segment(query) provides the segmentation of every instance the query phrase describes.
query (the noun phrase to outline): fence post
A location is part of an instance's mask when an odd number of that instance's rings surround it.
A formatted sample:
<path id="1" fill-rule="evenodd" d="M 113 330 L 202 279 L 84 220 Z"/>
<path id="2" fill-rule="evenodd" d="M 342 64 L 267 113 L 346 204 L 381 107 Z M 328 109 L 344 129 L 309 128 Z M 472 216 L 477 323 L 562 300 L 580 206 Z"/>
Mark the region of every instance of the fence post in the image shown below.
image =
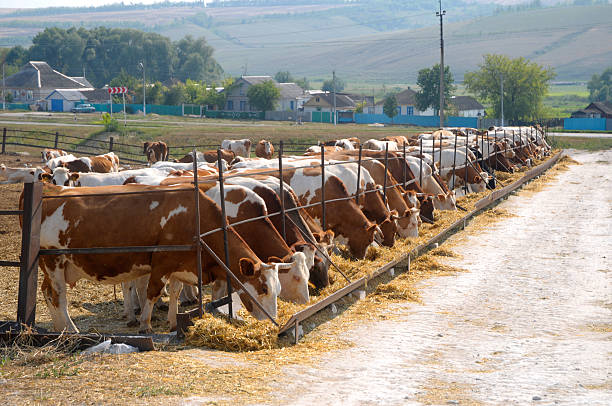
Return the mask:
<path id="1" fill-rule="evenodd" d="M 493 177 L 494 185 L 497 186 L 496 179 L 496 174 L 498 163 L 496 147 L 497 149 L 497 130 L 495 130 L 494 137 L 494 150 L 495 162 L 495 166 L 493 170 Z"/>
<path id="2" fill-rule="evenodd" d="M 465 163 L 464 174 L 464 194 L 467 195 L 468 191 L 468 148 L 466 143 Z M 478 144 L 478 142 L 476 139 L 476 143 Z M 478 139 L 478 135 L 477 133 L 477 137 Z"/>
<path id="3" fill-rule="evenodd" d="M 6 153 L 6 137 L 7 129 L 5 128 L 3 128 L 2 146 L 2 148 L 1 153 L 4 154 Z"/>
<path id="4" fill-rule="evenodd" d="M 221 153 L 221 149 L 217 149 L 217 160 L 219 172 L 219 178 L 220 198 L 222 214 L 222 224 L 224 243 L 225 263 L 228 269 L 230 268 L 228 240 L 227 235 L 227 225 L 225 201 L 224 190 L 223 170 Z M 233 315 L 232 300 L 231 301 L 232 291 L 231 279 L 228 271 L 226 271 L 227 292 L 228 300 L 228 311 L 229 319 L 231 320 Z"/>
<path id="5" fill-rule="evenodd" d="M 54 149 L 57 149 L 58 147 L 58 143 L 59 133 L 57 132 L 55 132 L 54 147 Z"/>
<path id="6" fill-rule="evenodd" d="M 406 188 L 406 179 L 407 175 L 406 172 L 407 168 L 406 153 L 406 142 L 404 142 L 403 145 L 403 166 L 402 164 L 403 170 L 403 185 L 404 191 Z"/>
<path id="7" fill-rule="evenodd" d="M 109 152 L 112 152 L 113 151 L 114 141 L 114 137 L 111 136 L 109 139 Z"/>
<path id="8" fill-rule="evenodd" d="M 325 159 L 325 152 L 324 145 L 321 145 L 321 194 L 322 216 L 322 221 L 321 225 L 324 231 L 326 227 L 326 220 L 325 199 L 325 163 L 324 165 Z"/>
<path id="9" fill-rule="evenodd" d="M 383 188 L 383 201 L 386 206 L 387 204 L 386 192 L 387 186 L 387 178 L 388 158 L 388 148 L 389 144 L 387 142 L 385 145 L 384 171 Z"/>
<path id="10" fill-rule="evenodd" d="M 22 234 L 21 260 L 19 282 L 17 317 L 17 323 L 33 326 L 35 322 L 38 264 L 40 244 L 40 235 L 42 204 L 42 182 L 35 182 L 33 183 L 24 183 L 23 223 Z"/>
<path id="11" fill-rule="evenodd" d="M 198 313 L 201 318 L 203 314 L 202 287 L 203 282 L 202 279 L 202 271 L 201 254 L 202 248 L 200 240 L 201 231 L 200 228 L 200 218 L 199 197 L 198 170 L 197 153 L 194 145 L 193 152 L 193 161 L 194 183 L 195 213 L 195 225 L 196 231 L 194 243 L 196 244 L 196 260 L 198 283 Z"/>
<path id="12" fill-rule="evenodd" d="M 452 182 L 453 186 L 451 190 L 453 190 L 456 188 L 455 179 L 456 163 L 457 143 L 457 133 L 455 133 L 454 153 L 453 163 Z M 466 144 L 466 155 L 467 153 L 467 142 Z"/>
<path id="13" fill-rule="evenodd" d="M 442 153 L 443 151 L 442 138 L 440 138 L 440 144 L 439 155 L 440 153 L 439 162 L 439 175 L 441 178 L 442 174 Z"/>
<path id="14" fill-rule="evenodd" d="M 419 185 L 422 189 L 422 173 L 423 155 L 423 140 L 421 137 L 420 142 L 420 153 L 419 172 Z"/>
<path id="15" fill-rule="evenodd" d="M 284 145 L 282 139 L 279 144 L 279 150 L 278 154 L 279 164 L 279 180 L 281 208 L 281 213 L 282 235 L 283 238 L 286 242 L 286 232 L 285 213 L 284 190 L 283 171 L 282 160 Z"/>
<path id="16" fill-rule="evenodd" d="M 363 147 L 361 144 L 359 147 L 358 159 L 357 180 L 357 187 L 355 197 L 355 201 L 358 206 L 359 204 L 359 198 L 360 194 L 359 193 L 359 189 L 361 177 L 361 172 L 362 152 Z"/>

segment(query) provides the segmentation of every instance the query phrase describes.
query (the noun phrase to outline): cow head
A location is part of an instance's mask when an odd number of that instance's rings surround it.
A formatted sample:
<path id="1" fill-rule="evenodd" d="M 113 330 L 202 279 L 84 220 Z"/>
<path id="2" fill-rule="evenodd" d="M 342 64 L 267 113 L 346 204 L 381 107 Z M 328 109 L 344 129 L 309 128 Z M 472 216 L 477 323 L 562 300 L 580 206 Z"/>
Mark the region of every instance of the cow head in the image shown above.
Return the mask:
<path id="1" fill-rule="evenodd" d="M 291 250 L 294 252 L 303 252 L 306 258 L 306 264 L 310 270 L 314 265 L 314 261 L 316 249 L 312 244 L 306 243 L 296 243 L 291 246 Z"/>
<path id="2" fill-rule="evenodd" d="M 309 268 L 306 262 L 306 256 L 301 252 L 296 252 L 286 257 L 282 262 L 279 258 L 271 257 L 267 261 L 277 266 L 282 265 L 290 265 L 290 268 L 279 268 L 278 275 L 281 287 L 280 298 L 284 300 L 302 304 L 308 303 L 309 299 L 308 283 L 309 279 Z"/>
<path id="3" fill-rule="evenodd" d="M 353 256 L 360 259 L 365 258 L 366 253 L 368 248 L 375 240 L 375 239 L 382 242 L 382 232 L 378 225 L 369 221 L 363 224 L 363 232 L 358 233 L 352 236 L 348 240 L 348 244 L 351 252 Z"/>
<path id="4" fill-rule="evenodd" d="M 52 175 L 49 179 L 50 182 L 56 185 L 63 186 L 76 186 L 76 182 L 79 177 L 79 173 L 70 173 L 68 169 L 62 166 L 55 168 Z"/>
<path id="5" fill-rule="evenodd" d="M 400 237 L 405 238 L 418 237 L 418 227 L 420 219 L 419 215 L 420 211 L 417 207 L 413 207 L 405 210 L 399 223 L 400 226 L 397 231 Z"/>
<path id="6" fill-rule="evenodd" d="M 456 210 L 456 204 L 454 196 L 454 192 L 450 192 L 447 194 L 439 194 L 433 197 L 433 205 L 436 210 Z"/>
<path id="7" fill-rule="evenodd" d="M 292 266 L 289 264 L 275 264 L 271 265 L 263 263 L 256 263 L 252 260 L 248 258 L 241 258 L 239 264 L 241 273 L 247 280 L 243 283 L 245 287 L 262 305 L 271 317 L 277 318 L 277 298 L 281 291 L 281 285 L 278 277 L 279 269 L 287 269 Z M 263 311 L 253 304 L 245 293 L 241 291 L 240 296 L 245 307 L 256 319 L 261 320 L 268 319 Z"/>
<path id="8" fill-rule="evenodd" d="M 314 266 L 310 270 L 309 282 L 313 284 L 316 289 L 322 289 L 326 287 L 330 284 L 329 275 L 329 262 L 321 259 L 321 258 L 317 256 L 315 257 Z"/>
<path id="9" fill-rule="evenodd" d="M 143 154 L 147 154 L 147 149 L 148 151 L 150 144 L 151 146 L 151 143 L 147 141 L 148 142 L 144 142 L 143 147 Z"/>

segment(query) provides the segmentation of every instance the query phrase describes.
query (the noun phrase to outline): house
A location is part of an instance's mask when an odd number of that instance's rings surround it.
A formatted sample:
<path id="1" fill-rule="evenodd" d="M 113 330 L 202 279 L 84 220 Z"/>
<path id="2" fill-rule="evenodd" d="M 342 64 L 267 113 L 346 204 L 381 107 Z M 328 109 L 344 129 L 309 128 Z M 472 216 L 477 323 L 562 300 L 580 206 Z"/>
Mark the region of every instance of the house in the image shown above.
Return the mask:
<path id="1" fill-rule="evenodd" d="M 334 94 L 330 92 L 313 93 L 311 98 L 303 104 L 304 113 L 311 113 L 311 121 L 316 122 L 333 122 Z M 356 104 L 353 99 L 343 94 L 336 93 L 335 102 L 336 110 L 338 114 L 338 122 L 354 122 L 354 112 L 356 108 Z"/>
<path id="2" fill-rule="evenodd" d="M 429 108 L 424 111 L 419 111 L 416 107 L 416 92 L 409 88 L 395 95 L 397 100 L 398 108 L 397 106 L 399 116 L 406 115 L 406 116 L 419 115 L 434 115 L 433 109 Z M 375 104 L 374 111 L 375 114 L 384 114 L 383 108 L 384 104 L 384 98 Z"/>
<path id="3" fill-rule="evenodd" d="M 69 77 L 51 68 L 46 62 L 36 61 L 30 61 L 22 67 L 20 71 L 10 76 L 6 77 L 4 82 L 5 94 L 11 93 L 13 97 L 13 101 L 21 103 L 32 103 L 38 100 L 46 99 L 55 89 L 76 90 L 94 90 L 94 87 L 83 77 Z"/>
<path id="4" fill-rule="evenodd" d="M 576 111 L 571 114 L 571 118 L 605 118 L 612 119 L 612 102 L 608 101 L 601 102 L 593 102 L 584 109 Z"/>
<path id="5" fill-rule="evenodd" d="M 452 96 L 449 103 L 457 109 L 457 116 L 464 117 L 484 117 L 485 113 L 485 108 L 477 100 L 470 96 Z"/>
<path id="6" fill-rule="evenodd" d="M 294 83 L 278 83 L 270 76 L 242 76 L 227 90 L 225 111 L 238 112 L 253 112 L 258 110 L 249 105 L 247 96 L 248 90 L 251 86 L 271 80 L 280 91 L 280 97 L 276 107 L 276 111 L 295 111 L 298 107 L 298 103 L 304 98 L 305 93 L 299 86 Z"/>
<path id="7" fill-rule="evenodd" d="M 76 90 L 68 89 L 55 89 L 45 99 L 47 103 L 47 110 L 57 112 L 70 112 L 73 107 L 83 103 L 109 103 L 109 94 L 107 89 Z"/>

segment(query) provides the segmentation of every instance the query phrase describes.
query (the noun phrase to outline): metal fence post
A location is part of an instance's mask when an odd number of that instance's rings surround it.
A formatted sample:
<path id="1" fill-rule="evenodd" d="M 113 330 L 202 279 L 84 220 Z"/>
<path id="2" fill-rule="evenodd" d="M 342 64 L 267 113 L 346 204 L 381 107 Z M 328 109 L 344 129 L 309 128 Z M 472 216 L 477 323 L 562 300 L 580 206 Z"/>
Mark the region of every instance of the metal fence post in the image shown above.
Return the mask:
<path id="1" fill-rule="evenodd" d="M 35 322 L 38 264 L 40 244 L 40 235 L 42 204 L 42 182 L 24 183 L 23 224 L 22 235 L 21 260 L 18 297 L 17 318 L 18 323 L 33 326 Z"/>
<path id="2" fill-rule="evenodd" d="M 440 142 L 439 155 L 440 153 L 439 162 L 439 172 L 440 178 L 442 175 L 442 153 L 443 151 L 442 138 L 440 138 Z"/>
<path id="3" fill-rule="evenodd" d="M 464 177 L 464 194 L 467 195 L 468 189 L 468 152 L 467 143 L 466 145 L 465 158 Z M 477 137 L 478 139 L 478 135 L 477 133 Z M 476 142 L 478 142 L 477 139 Z"/>
<path id="4" fill-rule="evenodd" d="M 279 159 L 279 176 L 280 180 L 279 184 L 280 190 L 281 212 L 282 236 L 286 242 L 286 234 L 285 211 L 284 192 L 283 169 L 283 164 L 282 160 L 284 145 L 282 139 L 279 144 L 278 161 Z"/>
<path id="5" fill-rule="evenodd" d="M 3 129 L 2 146 L 1 153 L 4 154 L 6 153 L 6 136 L 7 130 L 8 129 L 4 128 Z"/>
<path id="6" fill-rule="evenodd" d="M 404 142 L 403 145 L 403 185 L 404 191 L 406 188 L 406 179 L 407 175 L 406 170 L 407 170 L 406 151 L 406 142 Z"/>
<path id="7" fill-rule="evenodd" d="M 325 163 L 324 165 L 325 159 L 325 152 L 324 145 L 321 145 L 321 194 L 322 216 L 322 221 L 321 226 L 325 231 L 326 225 L 326 220 L 325 199 Z"/>
<path id="8" fill-rule="evenodd" d="M 387 180 L 388 160 L 388 143 L 386 143 L 385 146 L 384 170 L 383 189 L 383 201 L 386 206 L 387 204 L 386 192 L 387 186 Z"/>
<path id="9" fill-rule="evenodd" d="M 423 186 L 422 179 L 422 173 L 423 155 L 423 140 L 421 137 L 420 142 L 420 153 L 419 172 L 419 185 L 422 189 Z"/>
<path id="10" fill-rule="evenodd" d="M 360 195 L 359 190 L 361 175 L 361 170 L 362 154 L 362 150 L 363 148 L 361 144 L 359 147 L 358 160 L 357 181 L 357 187 L 355 197 L 355 201 L 358 206 L 359 204 L 359 199 Z"/>
<path id="11" fill-rule="evenodd" d="M 457 133 L 455 133 L 454 153 L 453 161 L 452 178 L 453 189 L 455 189 L 456 188 L 455 179 L 456 164 L 457 144 Z M 466 144 L 466 154 L 467 152 L 467 142 Z"/>
<path id="12" fill-rule="evenodd" d="M 109 152 L 112 152 L 113 150 L 114 141 L 114 137 L 111 136 L 109 139 Z"/>
<path id="13" fill-rule="evenodd" d="M 494 185 L 496 185 L 496 174 L 498 163 L 496 147 L 497 149 L 497 130 L 495 130 L 494 137 L 494 150 L 495 162 L 495 166 L 493 172 L 493 177 Z"/>
<path id="14" fill-rule="evenodd" d="M 201 235 L 200 225 L 199 190 L 198 177 L 198 166 L 196 149 L 194 146 L 193 151 L 193 165 L 195 208 L 195 226 L 196 230 L 194 243 L 196 244 L 196 260 L 198 283 L 198 312 L 200 317 L 202 317 L 203 313 L 202 287 L 203 283 L 202 278 L 202 269 L 201 256 L 202 248 L 200 240 L 200 233 Z"/>
<path id="15" fill-rule="evenodd" d="M 221 149 L 217 149 L 217 159 L 219 174 L 219 178 L 220 198 L 222 214 L 222 224 L 224 243 L 225 263 L 228 269 L 230 268 L 228 240 L 227 233 L 227 225 L 225 201 L 224 190 L 223 170 L 221 153 Z M 231 278 L 228 271 L 226 271 L 227 295 L 229 300 L 228 305 L 228 313 L 230 320 L 233 316 L 232 299 L 231 301 L 232 291 Z"/>
<path id="16" fill-rule="evenodd" d="M 57 132 L 55 132 L 54 145 L 54 149 L 57 149 L 58 147 L 58 143 L 59 133 Z"/>

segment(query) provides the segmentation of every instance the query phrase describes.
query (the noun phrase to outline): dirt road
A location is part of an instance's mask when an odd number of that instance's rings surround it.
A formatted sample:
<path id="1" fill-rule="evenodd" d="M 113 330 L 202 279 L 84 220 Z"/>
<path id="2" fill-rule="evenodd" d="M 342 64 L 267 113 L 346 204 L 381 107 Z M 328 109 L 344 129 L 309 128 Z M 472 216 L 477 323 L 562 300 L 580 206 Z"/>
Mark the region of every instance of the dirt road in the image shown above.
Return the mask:
<path id="1" fill-rule="evenodd" d="M 429 279 L 423 293 L 423 305 L 408 304 L 392 309 L 402 314 L 399 319 L 369 323 L 341 334 L 355 343 L 353 348 L 327 353 L 314 365 L 285 368 L 282 379 L 267 383 L 275 388 L 273 402 L 302 405 L 341 404 L 383 404 L 387 405 L 412 404 L 571 404 L 612 405 L 612 283 L 612 151 L 595 153 L 577 153 L 573 156 L 583 163 L 560 175 L 557 180 L 538 193 L 521 192 L 521 196 L 509 199 L 501 205 L 515 215 L 495 224 L 485 232 L 465 233 L 455 238 L 453 249 L 465 258 L 451 262 L 471 271 L 454 276 Z"/>

